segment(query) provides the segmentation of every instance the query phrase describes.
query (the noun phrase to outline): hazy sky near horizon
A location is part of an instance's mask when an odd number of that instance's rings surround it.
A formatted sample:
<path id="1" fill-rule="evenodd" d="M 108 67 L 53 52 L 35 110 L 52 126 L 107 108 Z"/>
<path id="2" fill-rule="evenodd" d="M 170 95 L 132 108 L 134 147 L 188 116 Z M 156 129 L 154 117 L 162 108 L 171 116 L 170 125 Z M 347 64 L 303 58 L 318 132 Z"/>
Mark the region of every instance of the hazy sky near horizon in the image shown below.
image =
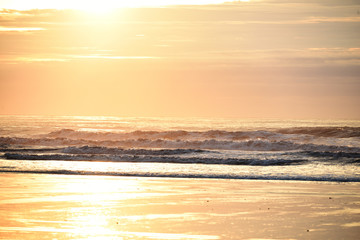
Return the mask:
<path id="1" fill-rule="evenodd" d="M 0 1 L 0 62 L 0 114 L 73 115 L 154 116 L 179 117 L 298 118 L 335 118 L 360 119 L 360 0 L 316 0 L 312 1 L 290 0 L 257 0 L 226 2 L 213 0 L 181 1 L 182 5 L 163 5 L 159 3 L 180 4 L 179 0 L 165 1 L 132 1 L 132 6 L 109 0 L 92 1 L 90 5 L 82 1 L 4 1 Z"/>

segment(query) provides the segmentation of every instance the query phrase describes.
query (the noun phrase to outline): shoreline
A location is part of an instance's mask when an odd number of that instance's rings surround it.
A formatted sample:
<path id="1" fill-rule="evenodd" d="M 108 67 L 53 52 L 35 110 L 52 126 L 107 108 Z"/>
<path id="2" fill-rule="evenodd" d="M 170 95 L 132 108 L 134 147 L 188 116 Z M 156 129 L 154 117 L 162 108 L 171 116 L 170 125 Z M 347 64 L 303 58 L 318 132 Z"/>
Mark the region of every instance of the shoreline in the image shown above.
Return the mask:
<path id="1" fill-rule="evenodd" d="M 209 179 L 138 177 L 36 174 L 25 173 L 0 173 L 0 188 L 2 195 L 0 202 L 0 239 L 99 239 L 242 239 L 357 239 L 360 232 L 360 183 L 352 182 L 324 182 L 269 180 Z"/>
<path id="2" fill-rule="evenodd" d="M 265 177 L 261 178 L 259 176 L 253 177 L 241 177 L 219 176 L 187 175 L 155 174 L 151 173 L 147 174 L 141 173 L 142 174 L 123 173 L 101 172 L 92 172 L 88 171 L 86 172 L 82 171 L 62 170 L 51 170 L 53 171 L 45 170 L 43 171 L 39 170 L 29 171 L 15 170 L 11 170 L 1 169 L 0 174 L 28 174 L 51 175 L 57 175 L 80 176 L 88 176 L 111 177 L 124 177 L 147 178 L 172 179 L 187 179 L 216 180 L 220 180 L 259 181 L 274 181 L 297 182 L 310 182 L 314 183 L 318 182 L 333 183 L 360 183 L 360 181 L 352 179 L 348 180 L 332 180 L 320 178 L 312 179 L 301 178 L 291 177 L 278 179 Z"/>

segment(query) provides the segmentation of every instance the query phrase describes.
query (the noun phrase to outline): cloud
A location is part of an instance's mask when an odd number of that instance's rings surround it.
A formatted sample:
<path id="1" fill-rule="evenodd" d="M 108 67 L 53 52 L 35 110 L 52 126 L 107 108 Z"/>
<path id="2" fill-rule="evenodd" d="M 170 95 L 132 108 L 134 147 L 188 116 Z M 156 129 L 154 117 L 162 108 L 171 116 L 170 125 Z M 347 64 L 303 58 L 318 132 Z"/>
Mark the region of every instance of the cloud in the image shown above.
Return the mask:
<path id="1" fill-rule="evenodd" d="M 258 3 L 277 4 L 310 4 L 308 3 L 326 6 L 333 6 L 331 7 L 338 6 L 349 6 L 358 5 L 360 4 L 358 0 L 325 0 L 327 1 L 319 0 L 306 1 L 298 0 L 251 0 L 252 3 Z"/>
<path id="2" fill-rule="evenodd" d="M 348 49 L 358 48 L 359 31 L 355 31 L 360 25 L 360 17 L 355 14 L 352 6 L 341 4 L 335 6 L 321 5 L 321 1 L 304 3 L 300 1 L 252 1 L 248 3 L 196 6 L 182 6 L 162 8 L 150 8 L 120 9 L 108 15 L 100 17 L 74 10 L 34 10 L 20 11 L 3 9 L 0 13 L 0 26 L 2 61 L 6 58 L 11 59 L 65 59 L 69 61 L 82 58 L 103 60 L 118 59 L 135 59 L 141 57 L 170 59 L 188 61 L 218 62 L 233 65 L 248 65 L 257 62 L 264 65 L 277 64 L 284 66 L 300 64 L 308 65 L 337 64 L 358 64 L 358 57 L 349 56 Z M 12 37 L 7 33 L 26 33 L 17 39 L 18 45 L 13 44 Z M 328 53 L 309 51 L 317 48 L 334 49 Z M 98 52 L 106 50 L 111 52 Z"/>
<path id="3" fill-rule="evenodd" d="M 338 23 L 353 23 L 360 22 L 360 16 L 355 16 L 357 17 L 310 17 L 307 19 L 300 22 L 301 23 L 323 23 L 327 22 Z"/>
<path id="4" fill-rule="evenodd" d="M 109 98 L 109 106 L 116 100 L 123 103 L 134 101 L 135 92 L 141 85 L 141 95 L 145 100 L 139 106 L 146 104 L 151 99 L 160 106 L 166 98 L 185 111 L 187 106 L 178 104 L 184 101 L 184 96 L 190 92 L 188 103 L 197 102 L 199 92 L 204 102 L 208 101 L 214 104 L 205 106 L 212 112 L 215 105 L 220 112 L 226 106 L 234 106 L 228 112 L 236 112 L 237 106 L 247 107 L 246 102 L 258 101 L 254 112 L 258 112 L 262 104 L 285 102 L 316 104 L 317 98 L 322 101 L 314 112 L 320 112 L 328 103 L 327 98 L 335 96 L 331 102 L 341 108 L 341 100 L 355 110 L 359 102 L 360 49 L 359 40 L 360 18 L 357 11 L 360 7 L 357 1 L 302 1 L 298 0 L 282 1 L 253 1 L 247 3 L 153 8 L 120 9 L 109 14 L 101 16 L 73 10 L 0 10 L 0 65 L 4 82 L 11 85 L 14 78 L 21 87 L 25 79 L 29 79 L 29 84 L 37 81 L 44 91 L 53 89 L 54 94 L 63 87 L 62 97 L 69 91 L 73 91 L 73 99 L 77 99 L 84 86 L 97 93 L 99 89 L 105 89 Z M 65 88 L 62 81 L 68 84 Z"/>
<path id="5" fill-rule="evenodd" d="M 92 59 L 102 59 L 119 60 L 133 60 L 150 59 L 156 59 L 159 57 L 149 56 L 123 56 L 105 55 L 82 55 L 84 56 L 78 55 L 80 56 L 72 56 L 72 58 Z"/>
<path id="6" fill-rule="evenodd" d="M 23 32 L 40 31 L 45 30 L 44 28 L 36 27 L 0 27 L 0 32 Z"/>

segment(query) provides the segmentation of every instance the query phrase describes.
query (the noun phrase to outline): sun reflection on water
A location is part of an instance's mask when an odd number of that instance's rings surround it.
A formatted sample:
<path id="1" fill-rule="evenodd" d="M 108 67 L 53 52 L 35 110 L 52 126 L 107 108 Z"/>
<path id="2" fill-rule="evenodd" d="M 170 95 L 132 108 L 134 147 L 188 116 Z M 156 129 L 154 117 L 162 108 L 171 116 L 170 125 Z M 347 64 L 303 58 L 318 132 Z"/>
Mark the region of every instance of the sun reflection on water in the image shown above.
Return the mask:
<path id="1" fill-rule="evenodd" d="M 66 221 L 61 222 L 61 231 L 67 231 L 71 239 L 134 239 L 197 239 L 202 240 L 209 239 L 218 239 L 218 236 L 208 235 L 202 235 L 186 233 L 173 233 L 164 231 L 163 226 L 158 226 L 159 222 L 183 221 L 184 218 L 196 220 L 199 216 L 186 214 L 154 213 L 153 210 L 158 206 L 156 202 L 165 197 L 175 197 L 179 193 L 168 191 L 165 193 L 160 189 L 155 186 L 151 185 L 151 181 L 144 182 L 137 178 L 132 178 L 88 177 L 84 177 L 83 181 L 73 181 L 69 176 L 66 182 L 56 184 L 62 193 L 62 200 L 66 200 L 66 212 L 62 213 L 66 216 Z"/>
<path id="2" fill-rule="evenodd" d="M 116 215 L 122 214 L 113 210 L 125 203 L 127 200 L 136 198 L 142 195 L 138 192 L 140 187 L 136 179 L 128 179 L 121 181 L 112 181 L 107 178 L 94 178 L 88 177 L 81 182 L 75 181 L 70 181 L 65 183 L 62 187 L 63 191 L 71 195 L 70 198 L 74 202 L 79 204 L 75 207 L 68 208 L 67 217 L 68 215 L 67 221 L 70 225 L 64 224 L 65 228 L 70 227 L 72 235 L 78 239 L 124 239 L 119 232 L 123 230 L 116 220 Z"/>

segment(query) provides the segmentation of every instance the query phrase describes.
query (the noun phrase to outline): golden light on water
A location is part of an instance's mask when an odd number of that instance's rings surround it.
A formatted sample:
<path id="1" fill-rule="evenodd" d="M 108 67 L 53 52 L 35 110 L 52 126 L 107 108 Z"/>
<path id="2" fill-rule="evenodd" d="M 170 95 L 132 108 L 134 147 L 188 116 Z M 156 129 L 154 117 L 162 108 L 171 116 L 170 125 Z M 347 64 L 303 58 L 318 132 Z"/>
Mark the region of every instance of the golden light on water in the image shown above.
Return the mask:
<path id="1" fill-rule="evenodd" d="M 177 201 L 178 191 L 172 191 L 164 187 L 163 183 L 151 179 L 137 178 L 122 178 L 87 176 L 63 176 L 59 175 L 57 180 L 51 175 L 34 175 L 34 178 L 20 178 L 16 175 L 14 180 L 6 182 L 10 188 L 4 196 L 4 200 L 0 200 L 0 205 L 15 204 L 17 211 L 13 214 L 22 213 L 27 213 L 17 217 L 16 225 L 8 220 L 6 226 L 0 223 L 0 233 L 8 239 L 29 239 L 28 236 L 36 236 L 39 240 L 51 233 L 54 239 L 60 240 L 71 239 L 86 239 L 103 240 L 132 239 L 136 240 L 151 239 L 182 240 L 186 239 L 207 240 L 220 239 L 217 235 L 198 234 L 188 229 L 175 233 L 171 225 L 163 224 L 169 221 L 181 224 L 186 216 L 188 220 L 197 220 L 190 214 L 182 214 L 175 211 L 169 212 L 165 209 L 174 206 L 171 201 Z M 16 186 L 27 184 L 30 189 L 14 199 L 10 201 L 16 194 Z M 6 218 L 13 219 L 12 215 L 6 215 Z"/>
<path id="2" fill-rule="evenodd" d="M 353 227 L 359 226 L 356 216 L 359 212 L 357 205 L 360 197 L 356 194 L 359 187 L 358 183 L 339 185 L 340 184 L 301 182 L 261 181 L 195 180 L 108 177 L 92 176 L 32 175 L 26 174 L 2 174 L 0 189 L 3 193 L 0 202 L 0 239 L 47 239 L 50 235 L 53 240 L 81 239 L 106 240 L 148 240 L 152 239 L 181 240 L 249 239 L 265 239 L 272 234 L 277 234 L 282 240 L 309 234 L 304 226 L 320 229 L 320 233 L 330 236 L 329 231 L 351 232 Z M 334 196 L 336 200 L 329 199 L 329 195 Z M 313 204 L 316 208 L 309 208 L 309 204 Z M 339 202 L 347 204 L 339 206 Z M 341 238 L 339 234 L 335 238 Z"/>
<path id="3" fill-rule="evenodd" d="M 126 208 L 131 209 L 138 205 L 145 207 L 146 211 L 152 210 L 147 205 L 147 199 L 150 198 L 165 196 L 170 196 L 173 194 L 164 194 L 160 192 L 153 192 L 151 185 L 143 185 L 141 180 L 134 178 L 125 179 L 121 181 L 113 179 L 109 182 L 110 178 L 84 177 L 83 181 L 70 181 L 60 184 L 54 183 L 49 191 L 56 189 L 66 194 L 66 196 L 59 196 L 51 199 L 59 202 L 66 201 L 76 203 L 74 207 L 69 208 L 65 215 L 67 219 L 63 224 L 61 231 L 66 231 L 79 239 L 109 240 L 118 239 L 171 239 L 178 240 L 189 239 L 206 240 L 219 239 L 218 236 L 174 233 L 149 232 L 150 228 L 146 228 L 146 231 L 139 231 L 139 222 L 146 222 L 150 220 L 166 219 L 170 217 L 175 218 L 183 218 L 182 214 L 146 214 L 145 212 L 131 211 L 126 210 Z M 74 228 L 68 229 L 67 222 L 72 224 L 76 223 Z M 122 211 L 114 212 L 114 209 L 118 209 L 124 207 Z M 56 228 L 50 231 L 57 232 Z"/>

